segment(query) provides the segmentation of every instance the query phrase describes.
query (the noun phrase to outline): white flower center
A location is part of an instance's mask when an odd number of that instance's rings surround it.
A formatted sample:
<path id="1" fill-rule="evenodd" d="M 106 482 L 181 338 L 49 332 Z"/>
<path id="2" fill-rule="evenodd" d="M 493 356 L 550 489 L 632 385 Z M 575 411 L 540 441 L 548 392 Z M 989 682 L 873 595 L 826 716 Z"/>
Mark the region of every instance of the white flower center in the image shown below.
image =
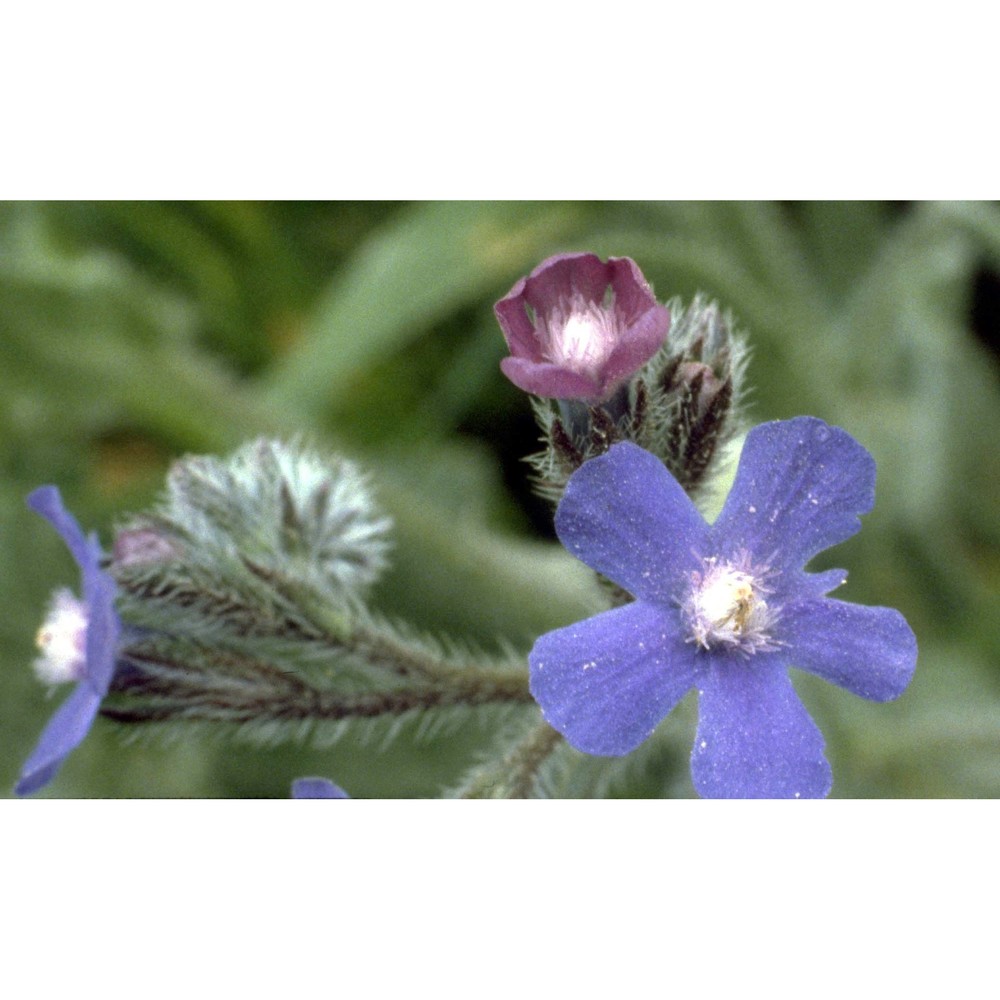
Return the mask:
<path id="1" fill-rule="evenodd" d="M 776 617 L 763 595 L 770 590 L 765 587 L 760 574 L 754 574 L 746 557 L 735 563 L 711 558 L 704 560 L 703 570 L 692 574 L 691 589 L 682 603 L 690 631 L 688 640 L 707 650 L 721 646 L 734 648 L 746 653 L 777 648 L 768 632 Z"/>
<path id="2" fill-rule="evenodd" d="M 574 302 L 566 318 L 557 313 L 550 318 L 548 325 L 548 359 L 582 374 L 596 377 L 619 341 L 620 332 L 612 314 L 596 305 L 583 302 Z"/>
<path id="3" fill-rule="evenodd" d="M 62 589 L 54 594 L 49 612 L 36 637 L 36 644 L 42 655 L 35 660 L 34 667 L 37 677 L 44 683 L 51 685 L 82 679 L 85 672 L 85 644 L 88 621 L 86 604 L 72 595 L 70 591 Z"/>
<path id="4" fill-rule="evenodd" d="M 696 595 L 695 604 L 700 616 L 718 628 L 728 628 L 737 633 L 744 625 L 753 607 L 755 600 L 751 579 L 745 574 L 735 571 L 721 574 L 704 585 Z"/>

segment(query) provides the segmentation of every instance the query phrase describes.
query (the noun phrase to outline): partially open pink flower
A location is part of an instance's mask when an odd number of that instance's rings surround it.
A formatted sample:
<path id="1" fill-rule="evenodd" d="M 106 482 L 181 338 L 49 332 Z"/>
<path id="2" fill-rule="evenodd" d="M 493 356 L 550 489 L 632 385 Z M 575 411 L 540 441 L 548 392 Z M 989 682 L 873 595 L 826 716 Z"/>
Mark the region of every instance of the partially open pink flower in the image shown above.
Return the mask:
<path id="1" fill-rule="evenodd" d="M 670 324 L 670 312 L 657 301 L 635 262 L 628 258 L 611 258 L 605 263 L 589 252 L 550 256 L 527 277 L 519 280 L 507 295 L 495 305 L 495 312 L 512 355 L 501 362 L 501 370 L 518 387 L 537 396 L 560 399 L 605 400 L 655 354 L 666 338 Z"/>

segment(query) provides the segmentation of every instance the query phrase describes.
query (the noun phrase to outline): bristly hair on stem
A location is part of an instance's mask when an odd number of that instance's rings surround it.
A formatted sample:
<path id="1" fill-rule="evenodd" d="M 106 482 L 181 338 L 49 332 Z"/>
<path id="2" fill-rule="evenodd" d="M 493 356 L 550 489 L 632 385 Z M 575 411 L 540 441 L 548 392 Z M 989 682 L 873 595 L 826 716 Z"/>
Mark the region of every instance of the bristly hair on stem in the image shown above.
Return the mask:
<path id="1" fill-rule="evenodd" d="M 531 704 L 523 664 L 496 663 L 474 668 L 455 660 L 431 665 L 427 646 L 410 646 L 398 636 L 361 635 L 352 654 L 356 662 L 370 657 L 368 674 L 347 656 L 332 654 L 325 665 L 317 663 L 307 674 L 287 663 L 246 653 L 161 635 L 134 640 L 122 649 L 109 695 L 101 710 L 105 717 L 128 724 L 192 721 L 211 721 L 235 723 L 325 722 L 403 714 L 418 710 L 498 704 Z M 396 669 L 405 654 L 419 669 Z"/>
<path id="2" fill-rule="evenodd" d="M 564 742 L 563 737 L 544 721 L 538 721 L 536 717 L 527 733 L 521 731 L 501 755 L 485 760 L 469 772 L 458 787 L 450 791 L 450 797 L 463 798 L 486 798 L 505 799 L 534 797 L 540 770 L 548 759 Z"/>

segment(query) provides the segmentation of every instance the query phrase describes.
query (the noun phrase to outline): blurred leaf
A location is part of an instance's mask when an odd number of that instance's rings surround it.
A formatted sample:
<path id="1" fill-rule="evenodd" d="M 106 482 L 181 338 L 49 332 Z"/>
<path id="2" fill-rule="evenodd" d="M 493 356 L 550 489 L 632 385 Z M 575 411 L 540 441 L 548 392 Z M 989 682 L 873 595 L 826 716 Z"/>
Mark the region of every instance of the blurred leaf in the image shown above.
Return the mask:
<path id="1" fill-rule="evenodd" d="M 103 202 L 95 206 L 107 219 L 161 261 L 186 283 L 204 304 L 213 320 L 225 323 L 242 314 L 239 285 L 233 272 L 232 263 L 224 249 L 178 204 L 165 202 Z"/>
<path id="2" fill-rule="evenodd" d="M 499 283 L 512 280 L 565 234 L 581 213 L 571 206 L 537 204 L 444 202 L 422 204 L 409 208 L 370 238 L 333 282 L 308 321 L 301 341 L 276 368 L 267 388 L 270 401 L 312 423 L 368 363 L 408 342 L 453 310 L 491 291 Z"/>
<path id="3" fill-rule="evenodd" d="M 854 282 L 860 279 L 870 267 L 879 250 L 881 242 L 892 219 L 891 207 L 882 202 L 833 202 L 811 201 L 794 204 L 794 210 L 803 222 L 803 241 L 812 266 L 833 301 L 840 301 L 848 294 Z"/>
<path id="4" fill-rule="evenodd" d="M 791 302 L 808 303 L 814 295 L 813 278 L 800 239 L 787 212 L 773 203 L 755 201 L 747 202 L 710 201 L 706 202 L 656 202 L 650 206 L 660 224 L 654 228 L 662 237 L 665 226 L 668 234 L 698 248 L 694 256 L 701 258 L 718 254 L 735 262 L 762 288 Z"/>
<path id="5" fill-rule="evenodd" d="M 378 588 L 379 605 L 401 616 L 421 620 L 430 628 L 455 631 L 491 645 L 501 638 L 529 645 L 538 634 L 597 611 L 600 597 L 591 572 L 557 545 L 539 542 L 496 530 L 497 514 L 505 507 L 495 466 L 480 449 L 469 443 L 426 446 L 412 449 L 406 457 L 390 452 L 377 466 L 376 491 L 392 514 L 400 543 L 392 555 L 393 570 Z M 517 623 L 517 633 L 511 634 L 511 623 Z"/>

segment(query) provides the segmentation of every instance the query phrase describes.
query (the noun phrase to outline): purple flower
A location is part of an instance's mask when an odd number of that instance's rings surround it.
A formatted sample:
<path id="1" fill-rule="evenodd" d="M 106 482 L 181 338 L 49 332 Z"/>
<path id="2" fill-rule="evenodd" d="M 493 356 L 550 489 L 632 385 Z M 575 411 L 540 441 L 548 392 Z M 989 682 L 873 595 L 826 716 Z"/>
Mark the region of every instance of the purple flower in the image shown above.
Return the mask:
<path id="1" fill-rule="evenodd" d="M 517 387 L 541 397 L 603 401 L 655 354 L 665 340 L 670 326 L 670 312 L 658 303 L 637 265 L 630 258 L 609 258 L 606 264 L 590 252 L 552 256 L 515 284 L 511 291 L 495 305 L 495 312 L 512 355 L 501 362 L 501 370 Z"/>
<path id="2" fill-rule="evenodd" d="M 68 590 L 56 591 L 49 615 L 38 634 L 38 644 L 42 654 L 34 665 L 39 677 L 49 684 L 75 680 L 76 688 L 49 721 L 35 749 L 25 764 L 15 790 L 18 795 L 30 794 L 47 784 L 54 776 L 65 758 L 87 735 L 111 681 L 121 625 L 114 609 L 115 584 L 111 577 L 99 568 L 101 551 L 95 534 L 85 538 L 75 518 L 64 509 L 58 488 L 45 485 L 30 494 L 27 501 L 29 507 L 50 521 L 63 539 L 81 570 L 83 600 L 76 599 Z"/>
<path id="3" fill-rule="evenodd" d="M 732 490 L 718 519 L 709 526 L 676 481 L 655 457 L 627 441 L 585 464 L 572 476 L 556 516 L 557 533 L 569 551 L 636 597 L 634 602 L 540 637 L 530 655 L 530 688 L 548 722 L 579 750 L 596 755 L 625 755 L 639 745 L 692 687 L 699 693 L 699 722 L 692 755 L 692 776 L 696 790 L 704 797 L 822 797 L 832 785 L 822 736 L 794 691 L 786 669 L 792 664 L 871 700 L 884 701 L 900 696 L 915 671 L 917 640 L 901 614 L 889 608 L 860 606 L 824 596 L 847 578 L 841 569 L 811 575 L 802 568 L 815 554 L 853 535 L 874 502 L 875 462 L 846 432 L 810 417 L 762 424 L 748 433 Z"/>
<path id="4" fill-rule="evenodd" d="M 345 799 L 350 798 L 344 790 L 326 778 L 309 777 L 296 779 L 292 785 L 292 799 Z"/>

